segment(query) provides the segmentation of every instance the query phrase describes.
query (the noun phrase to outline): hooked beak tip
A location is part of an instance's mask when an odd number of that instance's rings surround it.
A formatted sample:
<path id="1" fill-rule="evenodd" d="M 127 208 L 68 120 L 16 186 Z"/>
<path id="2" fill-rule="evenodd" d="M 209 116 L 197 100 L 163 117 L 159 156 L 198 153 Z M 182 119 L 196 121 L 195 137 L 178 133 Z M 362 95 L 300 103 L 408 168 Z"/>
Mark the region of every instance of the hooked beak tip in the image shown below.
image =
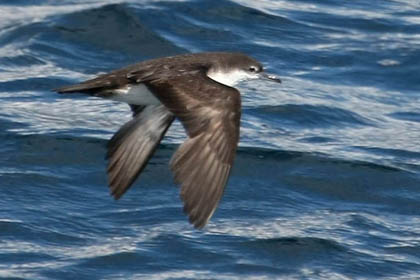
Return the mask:
<path id="1" fill-rule="evenodd" d="M 267 79 L 274 82 L 281 83 L 282 83 L 282 80 L 276 76 L 271 74 L 263 73 L 261 75 L 262 78 Z"/>

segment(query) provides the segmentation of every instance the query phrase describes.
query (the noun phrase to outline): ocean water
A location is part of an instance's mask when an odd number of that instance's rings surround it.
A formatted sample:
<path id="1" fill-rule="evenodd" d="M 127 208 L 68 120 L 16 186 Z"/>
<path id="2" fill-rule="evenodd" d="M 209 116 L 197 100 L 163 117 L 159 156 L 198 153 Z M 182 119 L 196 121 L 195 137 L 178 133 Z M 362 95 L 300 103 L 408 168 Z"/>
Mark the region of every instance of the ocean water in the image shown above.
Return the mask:
<path id="1" fill-rule="evenodd" d="M 0 279 L 420 279 L 420 2 L 416 0 L 356 1 L 277 0 L 157 1 L 39 0 L 1 0 L 0 8 Z M 169 159 L 185 136 L 182 127 L 176 122 L 141 176 L 121 200 L 115 201 L 109 196 L 105 167 L 106 142 L 131 115 L 127 105 L 80 95 L 58 95 L 50 89 L 90 78 L 97 74 L 150 58 L 189 52 L 222 51 L 242 51 L 262 61 L 268 70 L 282 78 L 282 85 L 255 81 L 242 84 L 243 108 L 240 146 L 229 183 L 217 211 L 206 228 L 197 231 L 188 223 L 168 166 Z"/>

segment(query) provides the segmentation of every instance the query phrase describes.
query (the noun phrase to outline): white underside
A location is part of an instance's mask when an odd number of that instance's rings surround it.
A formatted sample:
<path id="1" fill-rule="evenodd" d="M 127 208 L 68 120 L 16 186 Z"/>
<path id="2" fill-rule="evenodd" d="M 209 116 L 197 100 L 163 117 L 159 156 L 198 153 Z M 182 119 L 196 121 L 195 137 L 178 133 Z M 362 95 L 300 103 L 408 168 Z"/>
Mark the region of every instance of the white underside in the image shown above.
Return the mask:
<path id="1" fill-rule="evenodd" d="M 138 85 L 127 86 L 126 88 L 120 89 L 114 91 L 112 96 L 108 97 L 113 100 L 135 105 L 157 105 L 162 103 L 148 90 L 148 88 L 143 84 L 136 84 Z"/>

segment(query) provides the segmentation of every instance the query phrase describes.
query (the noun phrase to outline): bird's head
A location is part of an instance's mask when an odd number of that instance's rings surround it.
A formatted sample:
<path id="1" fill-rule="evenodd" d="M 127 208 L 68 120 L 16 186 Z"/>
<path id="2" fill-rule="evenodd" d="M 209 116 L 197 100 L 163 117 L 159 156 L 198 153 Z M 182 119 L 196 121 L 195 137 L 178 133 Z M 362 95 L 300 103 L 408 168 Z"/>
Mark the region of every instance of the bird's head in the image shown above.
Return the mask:
<path id="1" fill-rule="evenodd" d="M 252 79 L 262 79 L 276 82 L 281 83 L 280 79 L 274 75 L 266 73 L 261 63 L 254 59 L 250 57 L 243 54 L 237 53 L 233 54 L 229 53 L 230 54 L 226 54 L 225 59 L 219 60 L 210 67 L 208 73 L 207 71 L 207 76 L 216 81 L 225 85 L 233 87 L 242 81 Z"/>

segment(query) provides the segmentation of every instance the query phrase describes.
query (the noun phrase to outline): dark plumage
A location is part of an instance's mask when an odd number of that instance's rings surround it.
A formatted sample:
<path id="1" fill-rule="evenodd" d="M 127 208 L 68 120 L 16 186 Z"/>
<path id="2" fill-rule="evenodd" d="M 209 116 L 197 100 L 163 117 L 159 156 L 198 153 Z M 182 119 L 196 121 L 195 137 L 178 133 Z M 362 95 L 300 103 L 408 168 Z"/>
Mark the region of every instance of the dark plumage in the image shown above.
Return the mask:
<path id="1" fill-rule="evenodd" d="M 125 101 L 131 104 L 134 118 L 122 126 L 109 142 L 107 155 L 109 183 L 112 195 L 117 199 L 123 195 L 142 171 L 176 116 L 180 120 L 186 131 L 188 138 L 175 153 L 170 164 L 176 183 L 181 184 L 181 197 L 184 202 L 184 210 L 189 216 L 189 220 L 196 228 L 202 228 L 208 222 L 221 198 L 231 170 L 239 139 L 241 108 L 240 92 L 234 88 L 210 78 L 210 73 L 230 73 L 235 69 L 246 75 L 257 75 L 279 82 L 277 78 L 262 73 L 263 69 L 260 63 L 245 55 L 238 53 L 200 53 L 154 59 L 126 67 L 78 84 L 60 88 L 55 91 L 62 93 L 81 92 L 96 96 Z M 137 89 L 129 94 L 130 90 L 140 85 L 146 87 Z M 149 100 L 143 103 L 142 98 Z"/>

